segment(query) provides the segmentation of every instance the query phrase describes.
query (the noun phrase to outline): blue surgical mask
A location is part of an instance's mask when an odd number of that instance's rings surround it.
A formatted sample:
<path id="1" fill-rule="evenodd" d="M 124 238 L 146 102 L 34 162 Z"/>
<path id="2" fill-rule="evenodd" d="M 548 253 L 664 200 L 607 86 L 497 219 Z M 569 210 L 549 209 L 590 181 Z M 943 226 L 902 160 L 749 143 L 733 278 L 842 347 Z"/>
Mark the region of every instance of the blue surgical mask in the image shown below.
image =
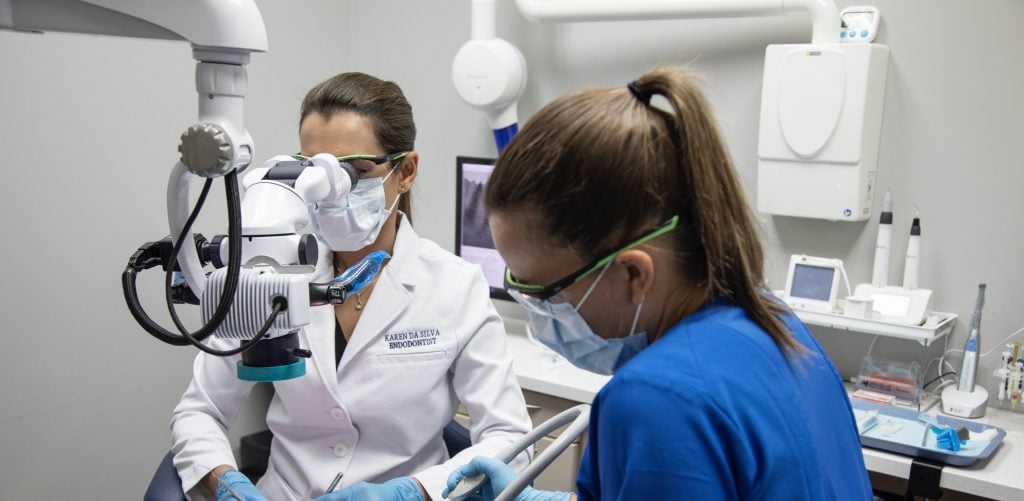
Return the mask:
<path id="1" fill-rule="evenodd" d="M 319 204 L 312 211 L 312 220 L 315 229 L 332 251 L 353 251 L 361 249 L 375 242 L 385 222 L 398 202 L 401 193 L 389 209 L 385 207 L 384 183 L 394 170 L 383 177 L 361 179 L 341 203 L 335 204 Z"/>
<path id="2" fill-rule="evenodd" d="M 635 332 L 643 301 L 638 305 L 629 334 L 620 338 L 606 339 L 596 335 L 578 311 L 585 302 L 611 263 L 608 263 L 580 301 L 575 307 L 568 303 L 552 303 L 544 314 L 527 309 L 531 330 L 538 341 L 563 356 L 577 367 L 603 375 L 611 375 L 647 346 L 648 342 L 646 332 Z"/>

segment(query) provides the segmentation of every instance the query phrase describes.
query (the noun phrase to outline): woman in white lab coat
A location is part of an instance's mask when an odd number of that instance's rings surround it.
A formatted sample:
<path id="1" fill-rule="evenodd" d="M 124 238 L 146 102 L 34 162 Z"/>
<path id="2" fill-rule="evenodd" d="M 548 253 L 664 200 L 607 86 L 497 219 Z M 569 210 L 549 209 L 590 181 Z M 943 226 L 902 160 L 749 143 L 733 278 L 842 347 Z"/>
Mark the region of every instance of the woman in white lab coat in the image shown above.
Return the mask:
<path id="1" fill-rule="evenodd" d="M 371 493 L 375 499 L 438 499 L 450 472 L 476 455 L 491 456 L 531 428 L 522 393 L 515 378 L 501 320 L 492 306 L 482 271 L 417 235 L 410 222 L 408 195 L 417 174 L 418 155 L 413 149 L 415 130 L 410 106 L 398 86 L 361 73 L 343 73 L 321 83 L 308 93 L 302 104 L 300 128 L 301 154 L 329 153 L 353 164 L 361 178 L 347 200 L 314 208 L 313 217 L 325 259 L 334 259 L 335 271 L 346 269 L 373 250 L 384 250 L 393 255 L 374 281 L 342 305 L 315 307 L 311 323 L 300 332 L 301 346 L 312 351 L 304 377 L 274 383 L 275 391 L 266 419 L 274 437 L 267 471 L 255 488 L 237 469 L 225 430 L 231 426 L 253 384 L 235 376 L 236 357 L 220 358 L 201 353 L 195 360 L 193 379 L 172 416 L 173 459 L 185 490 L 193 500 L 230 489 L 248 499 L 305 500 L 322 495 L 338 473 L 344 474 L 336 492 L 354 500 Z M 472 446 L 450 460 L 442 440 L 442 429 L 452 418 L 461 401 L 470 414 Z"/>

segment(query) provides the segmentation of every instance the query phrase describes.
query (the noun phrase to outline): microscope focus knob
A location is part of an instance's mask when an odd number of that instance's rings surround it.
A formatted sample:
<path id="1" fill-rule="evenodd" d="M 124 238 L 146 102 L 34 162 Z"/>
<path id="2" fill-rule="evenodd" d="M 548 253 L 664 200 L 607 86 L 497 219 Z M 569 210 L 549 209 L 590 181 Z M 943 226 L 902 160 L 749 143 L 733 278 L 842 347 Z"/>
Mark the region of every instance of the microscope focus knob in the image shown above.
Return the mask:
<path id="1" fill-rule="evenodd" d="M 178 149 L 182 163 L 195 175 L 210 178 L 222 176 L 232 169 L 232 155 L 233 147 L 230 137 L 222 128 L 215 124 L 205 123 L 192 125 L 181 136 Z"/>
<path id="2" fill-rule="evenodd" d="M 300 265 L 308 265 L 317 266 L 319 255 L 319 247 L 315 236 L 307 233 L 302 235 L 299 240 L 298 247 L 298 259 Z"/>

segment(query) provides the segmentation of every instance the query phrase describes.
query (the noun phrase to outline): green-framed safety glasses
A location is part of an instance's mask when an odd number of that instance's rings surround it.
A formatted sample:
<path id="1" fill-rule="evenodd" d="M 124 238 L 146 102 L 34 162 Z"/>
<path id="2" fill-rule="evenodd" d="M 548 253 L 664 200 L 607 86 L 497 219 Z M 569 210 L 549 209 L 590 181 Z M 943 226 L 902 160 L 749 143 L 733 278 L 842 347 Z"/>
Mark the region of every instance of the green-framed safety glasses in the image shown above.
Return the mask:
<path id="1" fill-rule="evenodd" d="M 394 162 L 403 158 L 408 155 L 412 151 L 404 151 L 381 156 L 377 156 L 368 154 L 359 154 L 336 157 L 339 163 L 347 163 L 353 166 L 356 170 L 360 178 L 373 171 L 375 167 L 390 162 Z M 312 157 L 298 153 L 291 156 L 299 160 L 307 160 Z"/>
<path id="2" fill-rule="evenodd" d="M 608 264 L 620 253 L 634 248 L 675 229 L 678 224 L 679 216 L 676 215 L 638 239 L 604 257 L 589 263 L 565 277 L 547 286 L 534 285 L 521 283 L 513 277 L 508 269 L 505 270 L 505 288 L 511 292 L 515 291 L 526 296 L 543 301 L 548 299 L 569 286 Z"/>

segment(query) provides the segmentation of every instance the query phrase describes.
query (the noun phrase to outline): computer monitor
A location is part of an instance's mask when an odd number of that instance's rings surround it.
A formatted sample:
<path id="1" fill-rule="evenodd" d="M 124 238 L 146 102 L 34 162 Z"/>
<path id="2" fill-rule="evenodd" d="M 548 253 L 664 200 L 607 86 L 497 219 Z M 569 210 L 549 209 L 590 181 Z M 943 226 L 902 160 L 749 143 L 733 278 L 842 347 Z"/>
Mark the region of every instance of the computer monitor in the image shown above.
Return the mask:
<path id="1" fill-rule="evenodd" d="M 487 218 L 484 201 L 486 187 L 495 164 L 495 159 L 476 158 L 459 156 L 456 160 L 456 177 L 458 184 L 456 191 L 456 211 L 455 254 L 470 262 L 481 266 L 489 286 L 492 298 L 511 300 L 504 288 L 505 263 L 495 247 Z"/>

